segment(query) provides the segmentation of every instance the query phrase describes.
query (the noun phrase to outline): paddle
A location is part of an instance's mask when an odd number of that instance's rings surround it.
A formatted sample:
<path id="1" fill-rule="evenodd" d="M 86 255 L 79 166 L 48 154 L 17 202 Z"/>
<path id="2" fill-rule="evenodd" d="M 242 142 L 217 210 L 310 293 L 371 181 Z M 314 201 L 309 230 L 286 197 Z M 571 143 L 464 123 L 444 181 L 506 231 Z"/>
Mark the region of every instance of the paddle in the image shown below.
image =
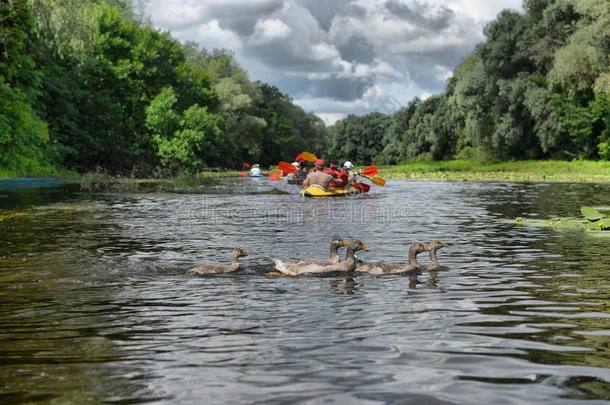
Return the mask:
<path id="1" fill-rule="evenodd" d="M 243 167 L 250 168 L 250 164 L 246 163 L 248 162 L 243 162 L 242 165 L 242 169 L 245 168 Z M 241 171 L 240 170 L 239 175 L 244 176 L 248 175 L 247 174 L 247 172 Z"/>
<path id="2" fill-rule="evenodd" d="M 298 170 L 295 166 L 287 162 L 281 161 L 283 162 L 279 162 L 278 167 L 280 169 L 284 172 L 288 172 L 289 173 L 294 172 Z"/>
<path id="3" fill-rule="evenodd" d="M 374 166 L 370 166 L 372 167 L 368 167 L 362 170 L 361 173 L 362 173 L 369 176 L 374 175 L 378 173 L 378 169 Z"/>
<path id="4" fill-rule="evenodd" d="M 385 186 L 386 182 L 386 180 L 382 178 L 378 177 L 371 177 L 361 174 L 360 174 L 361 176 L 366 178 L 370 180 L 372 183 L 382 187 Z"/>
<path id="5" fill-rule="evenodd" d="M 382 187 L 385 186 L 386 182 L 386 180 L 382 178 L 378 177 L 371 177 L 369 178 L 372 183 Z"/>
<path id="6" fill-rule="evenodd" d="M 302 159 L 306 161 L 313 162 L 314 162 L 318 159 L 317 156 L 309 152 L 308 152 L 305 151 L 300 154 Z"/>

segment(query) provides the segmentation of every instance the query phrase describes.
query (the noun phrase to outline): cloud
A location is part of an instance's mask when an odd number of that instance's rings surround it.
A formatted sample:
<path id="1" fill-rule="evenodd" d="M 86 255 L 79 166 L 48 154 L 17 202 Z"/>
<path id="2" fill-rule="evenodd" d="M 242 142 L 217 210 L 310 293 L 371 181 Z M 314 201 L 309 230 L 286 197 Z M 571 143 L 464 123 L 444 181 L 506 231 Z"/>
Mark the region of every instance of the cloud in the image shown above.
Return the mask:
<path id="1" fill-rule="evenodd" d="M 289 26 L 279 19 L 270 19 L 268 20 L 258 20 L 254 28 L 251 41 L 254 44 L 265 44 L 286 39 L 289 37 L 292 31 Z"/>
<path id="2" fill-rule="evenodd" d="M 165 0 L 150 0 L 147 9 L 154 25 L 170 32 L 181 41 L 195 41 L 208 48 L 226 48 L 234 51 L 238 62 L 247 70 L 251 79 L 269 82 L 294 98 L 296 103 L 306 110 L 315 112 L 328 122 L 350 113 L 363 114 L 372 111 L 390 112 L 416 97 L 428 97 L 443 90 L 455 66 L 483 39 L 482 27 L 504 8 L 521 9 L 521 0 L 502 0 L 491 2 L 484 0 L 339 0 L 325 2 L 316 0 Z"/>

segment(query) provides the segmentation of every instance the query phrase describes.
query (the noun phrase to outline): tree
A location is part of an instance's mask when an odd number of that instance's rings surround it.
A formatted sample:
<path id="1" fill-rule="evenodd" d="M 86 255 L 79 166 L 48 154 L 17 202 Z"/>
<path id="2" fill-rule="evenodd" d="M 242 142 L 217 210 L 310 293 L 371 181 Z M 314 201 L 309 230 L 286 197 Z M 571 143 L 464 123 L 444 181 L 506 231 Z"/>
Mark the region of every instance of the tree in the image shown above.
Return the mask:
<path id="1" fill-rule="evenodd" d="M 26 0 L 15 0 L 11 2 L 1 2 L 0 7 L 0 166 L 16 171 L 29 172 L 38 170 L 43 163 L 41 149 L 48 139 L 47 127 L 44 123 L 31 108 L 31 101 L 35 96 L 40 75 L 35 71 L 33 61 L 30 55 L 25 52 L 26 42 L 34 23 Z"/>
<path id="2" fill-rule="evenodd" d="M 197 103 L 182 112 L 175 109 L 178 104 L 176 95 L 172 87 L 166 87 L 153 99 L 146 111 L 147 116 L 146 123 L 153 136 L 157 151 L 164 165 L 176 170 L 196 171 L 204 167 L 215 166 L 225 167 L 232 164 L 231 160 L 235 158 L 235 146 L 230 138 L 220 130 L 217 117 L 209 113 L 206 107 L 200 107 Z"/>
<path id="3" fill-rule="evenodd" d="M 330 147 L 327 153 L 329 158 L 336 158 L 342 160 L 349 160 L 358 164 L 371 164 L 374 158 L 377 158 L 380 153 L 384 148 L 383 139 L 385 134 L 392 122 L 391 116 L 376 112 L 360 117 L 350 114 L 346 118 L 335 123 L 331 138 Z"/>

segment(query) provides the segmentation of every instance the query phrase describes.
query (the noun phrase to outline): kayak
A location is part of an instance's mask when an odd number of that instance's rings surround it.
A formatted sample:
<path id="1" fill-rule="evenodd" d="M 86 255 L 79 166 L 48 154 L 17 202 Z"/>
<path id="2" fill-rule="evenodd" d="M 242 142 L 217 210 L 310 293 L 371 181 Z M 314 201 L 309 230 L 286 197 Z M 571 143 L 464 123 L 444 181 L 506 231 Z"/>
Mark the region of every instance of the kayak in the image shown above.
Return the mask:
<path id="1" fill-rule="evenodd" d="M 344 196 L 358 194 L 363 191 L 359 188 L 351 186 L 347 188 L 343 189 L 325 189 L 318 185 L 314 185 L 301 190 L 300 192 L 303 196 L 310 197 L 327 197 Z"/>

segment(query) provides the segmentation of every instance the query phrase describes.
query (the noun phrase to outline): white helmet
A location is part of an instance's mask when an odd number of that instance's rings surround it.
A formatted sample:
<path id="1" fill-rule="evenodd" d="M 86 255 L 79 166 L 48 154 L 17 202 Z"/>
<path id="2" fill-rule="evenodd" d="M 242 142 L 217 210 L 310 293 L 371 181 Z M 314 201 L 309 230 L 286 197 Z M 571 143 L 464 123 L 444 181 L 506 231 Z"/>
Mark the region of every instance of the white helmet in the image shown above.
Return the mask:
<path id="1" fill-rule="evenodd" d="M 298 168 L 299 168 L 299 163 L 297 162 L 293 162 L 292 165 Z"/>
<path id="2" fill-rule="evenodd" d="M 353 164 L 349 161 L 346 161 L 343 165 L 344 168 L 348 169 L 348 170 L 353 168 Z"/>

